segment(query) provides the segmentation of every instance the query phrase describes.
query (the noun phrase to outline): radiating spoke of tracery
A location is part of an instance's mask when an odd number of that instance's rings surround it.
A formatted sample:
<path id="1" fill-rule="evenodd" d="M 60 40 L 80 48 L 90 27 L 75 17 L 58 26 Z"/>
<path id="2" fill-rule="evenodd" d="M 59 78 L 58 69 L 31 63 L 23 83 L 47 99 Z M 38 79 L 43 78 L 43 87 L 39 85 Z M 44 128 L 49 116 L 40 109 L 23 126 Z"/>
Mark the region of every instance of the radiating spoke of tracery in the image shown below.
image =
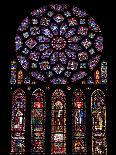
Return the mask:
<path id="1" fill-rule="evenodd" d="M 22 89 L 18 89 L 13 93 L 12 98 L 12 111 L 11 128 L 11 154 L 24 154 L 25 152 L 25 120 L 26 104 L 26 97 L 25 93 Z"/>
<path id="2" fill-rule="evenodd" d="M 73 154 L 82 154 L 87 153 L 87 149 L 86 142 L 87 142 L 86 135 L 86 106 L 85 97 L 83 93 L 80 89 L 77 89 L 73 94 L 73 98 L 72 107 L 73 105 L 72 110 L 73 108 L 72 113 L 72 132 L 73 130 L 72 135 L 72 150 Z"/>
<path id="3" fill-rule="evenodd" d="M 106 155 L 107 154 L 107 150 L 106 135 L 106 109 L 105 96 L 103 92 L 99 89 L 98 89 L 94 91 L 91 96 L 91 103 L 92 119 L 92 154 L 97 155 L 102 154 Z"/>
<path id="4" fill-rule="evenodd" d="M 66 154 L 66 97 L 64 93 L 61 89 L 56 89 L 52 95 L 51 101 L 52 105 L 51 116 L 51 154 Z"/>
<path id="5" fill-rule="evenodd" d="M 44 91 L 40 89 L 38 89 L 34 91 L 32 95 L 31 104 L 31 153 L 34 154 L 34 153 L 41 154 L 45 154 L 45 125 L 46 115 L 45 111 L 46 107 L 45 96 Z"/>

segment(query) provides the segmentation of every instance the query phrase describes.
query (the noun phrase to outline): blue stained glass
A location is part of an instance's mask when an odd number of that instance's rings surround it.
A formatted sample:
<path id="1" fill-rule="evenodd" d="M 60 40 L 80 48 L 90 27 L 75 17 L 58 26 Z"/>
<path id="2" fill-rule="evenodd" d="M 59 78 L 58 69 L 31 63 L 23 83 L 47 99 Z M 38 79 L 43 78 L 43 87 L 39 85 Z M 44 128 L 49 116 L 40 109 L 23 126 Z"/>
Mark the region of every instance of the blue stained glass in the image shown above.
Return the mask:
<path id="1" fill-rule="evenodd" d="M 38 36 L 36 37 L 38 41 L 39 42 L 41 43 L 42 42 L 50 42 L 50 39 L 44 36 Z"/>
<path id="2" fill-rule="evenodd" d="M 46 14 L 50 17 L 52 17 L 54 13 L 51 11 L 50 11 Z"/>
<path id="3" fill-rule="evenodd" d="M 87 16 L 87 13 L 85 11 L 78 9 L 80 8 L 75 7 L 74 6 L 72 10 L 74 15 L 81 17 L 83 17 Z"/>
<path id="4" fill-rule="evenodd" d="M 30 31 L 31 35 L 36 35 L 40 34 L 40 30 L 38 26 L 32 26 L 34 27 L 30 27 Z"/>
<path id="5" fill-rule="evenodd" d="M 64 35 L 66 32 L 68 28 L 68 25 L 65 23 L 63 23 L 60 28 L 60 35 Z"/>
<path id="6" fill-rule="evenodd" d="M 44 50 L 42 53 L 41 58 L 44 59 L 51 57 L 50 56 L 53 52 L 53 50 L 51 49 L 46 49 L 48 50 Z"/>
<path id="7" fill-rule="evenodd" d="M 72 50 L 78 51 L 81 50 L 81 46 L 80 46 L 77 44 L 69 44 L 68 47 Z"/>
<path id="8" fill-rule="evenodd" d="M 68 38 L 68 42 L 70 42 L 75 43 L 73 42 L 78 43 L 81 39 L 81 37 L 79 36 L 75 36 Z"/>
<path id="9" fill-rule="evenodd" d="M 22 46 L 23 42 L 22 44 L 22 40 L 20 36 L 16 36 L 15 38 L 16 50 L 19 50 Z"/>
<path id="10" fill-rule="evenodd" d="M 88 24 L 93 30 L 97 32 L 101 30 L 100 29 L 99 26 L 98 26 L 93 18 L 89 18 L 91 19 L 88 19 Z"/>
<path id="11" fill-rule="evenodd" d="M 45 13 L 47 8 L 46 7 L 42 7 L 42 8 L 35 10 L 34 9 L 31 13 L 32 16 L 36 16 L 37 17 L 41 16 Z"/>
<path id="12" fill-rule="evenodd" d="M 51 6 L 51 10 L 52 9 L 59 12 L 61 11 L 65 11 L 63 10 L 67 9 L 67 5 L 65 4 L 53 4 L 49 6 Z"/>
<path id="13" fill-rule="evenodd" d="M 60 14 L 56 14 L 58 15 L 54 16 L 54 20 L 58 23 L 61 23 L 64 19 L 64 17 Z"/>
<path id="14" fill-rule="evenodd" d="M 40 51 L 43 51 L 49 48 L 51 46 L 48 44 L 40 44 L 36 49 Z"/>
<path id="15" fill-rule="evenodd" d="M 28 69 L 29 65 L 29 63 L 26 59 L 25 57 L 21 56 L 17 56 L 18 59 L 22 66 L 25 70 Z"/>
<path id="16" fill-rule="evenodd" d="M 92 77 L 91 76 L 87 78 L 87 83 L 90 84 L 94 84 L 94 81 Z"/>
<path id="17" fill-rule="evenodd" d="M 80 19 L 80 23 L 81 25 L 86 24 L 86 20 L 83 18 L 84 19 Z"/>
<path id="18" fill-rule="evenodd" d="M 52 23 L 50 27 L 54 35 L 58 35 L 58 25 L 54 23 Z"/>
<path id="19" fill-rule="evenodd" d="M 95 41 L 95 46 L 98 51 L 102 51 L 103 49 L 103 37 L 101 36 L 97 36 L 97 39 Z"/>
<path id="20" fill-rule="evenodd" d="M 51 64 L 53 64 L 57 63 L 58 59 L 58 52 L 54 52 L 51 56 L 51 60 L 50 58 L 51 62 Z"/>
<path id="21" fill-rule="evenodd" d="M 43 34 L 51 38 L 53 37 L 53 35 L 51 31 L 47 28 L 42 28 L 42 30 Z"/>
<path id="22" fill-rule="evenodd" d="M 91 70 L 93 70 L 100 59 L 100 56 L 98 55 L 96 56 L 95 56 L 89 61 L 88 65 Z"/>
<path id="23" fill-rule="evenodd" d="M 29 17 L 26 17 L 22 22 L 18 29 L 20 31 L 25 31 L 29 26 L 30 20 L 29 22 Z"/>
<path id="24" fill-rule="evenodd" d="M 78 72 L 80 73 L 73 74 L 73 77 L 71 78 L 73 82 L 74 82 L 81 79 L 87 75 L 87 73 L 83 71 Z"/>
<path id="25" fill-rule="evenodd" d="M 76 53 L 73 51 L 69 49 L 66 49 L 65 52 L 69 58 L 76 59 Z"/>
<path id="26" fill-rule="evenodd" d="M 32 20 L 32 24 L 35 25 L 39 24 L 38 23 L 38 19 L 34 18 Z"/>
<path id="27" fill-rule="evenodd" d="M 33 71 L 32 70 L 31 75 L 37 79 L 39 79 L 41 81 L 45 81 L 45 78 L 43 74 L 42 74 L 37 71 Z"/>
<path id="28" fill-rule="evenodd" d="M 71 12 L 67 11 L 65 13 L 64 11 L 64 15 L 67 17 L 70 17 L 71 16 Z"/>
<path id="29" fill-rule="evenodd" d="M 66 38 L 68 38 L 75 34 L 76 29 L 74 28 L 70 28 L 66 34 L 65 35 Z"/>

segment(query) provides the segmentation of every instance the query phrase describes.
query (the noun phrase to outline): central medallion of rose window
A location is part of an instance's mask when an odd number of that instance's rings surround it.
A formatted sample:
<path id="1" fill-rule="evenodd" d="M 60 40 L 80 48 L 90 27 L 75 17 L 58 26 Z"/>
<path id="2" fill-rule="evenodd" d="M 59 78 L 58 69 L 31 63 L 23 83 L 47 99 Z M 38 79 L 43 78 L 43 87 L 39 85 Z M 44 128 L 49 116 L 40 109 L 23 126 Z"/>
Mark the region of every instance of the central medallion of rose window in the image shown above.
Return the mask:
<path id="1" fill-rule="evenodd" d="M 53 38 L 52 43 L 52 45 L 53 49 L 60 50 L 64 49 L 66 46 L 66 40 L 62 37 L 55 37 L 57 38 Z"/>

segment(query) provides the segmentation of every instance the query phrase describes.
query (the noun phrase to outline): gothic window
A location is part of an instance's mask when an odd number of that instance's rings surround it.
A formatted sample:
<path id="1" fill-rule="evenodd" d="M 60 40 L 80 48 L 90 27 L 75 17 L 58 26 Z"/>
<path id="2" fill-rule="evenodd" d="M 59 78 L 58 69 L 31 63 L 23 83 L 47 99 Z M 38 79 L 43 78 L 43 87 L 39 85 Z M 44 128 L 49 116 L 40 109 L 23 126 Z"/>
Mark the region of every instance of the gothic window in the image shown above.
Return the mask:
<path id="1" fill-rule="evenodd" d="M 108 80 L 108 64 L 107 59 L 104 59 L 103 54 L 103 36 L 100 28 L 95 19 L 86 12 L 78 7 L 64 4 L 49 4 L 51 5 L 41 7 L 32 11 L 22 20 L 17 29 L 14 45 L 15 43 L 14 55 L 11 59 L 10 70 L 10 88 L 12 91 L 12 107 L 11 130 L 11 142 L 10 154 L 46 154 L 46 152 L 50 154 L 93 154 L 107 154 L 106 127 L 106 96 Z M 88 131 L 87 124 L 89 122 L 90 131 Z M 68 143 L 69 135 L 71 135 L 71 141 Z M 72 147 L 68 153 L 68 146 Z M 70 127 L 71 134 L 68 132 Z M 91 120 L 92 124 L 87 120 Z M 71 120 L 68 125 L 68 120 Z M 30 131 L 30 133 L 24 131 Z"/>
<path id="2" fill-rule="evenodd" d="M 64 93 L 61 89 L 56 89 L 54 93 L 52 95 L 52 102 L 51 119 L 51 153 L 54 154 L 66 154 L 66 97 Z"/>
<path id="3" fill-rule="evenodd" d="M 85 97 L 83 93 L 79 88 L 78 90 L 76 90 L 73 94 L 73 103 L 72 103 L 73 105 L 72 112 L 73 110 L 72 114 L 73 118 L 72 119 L 72 130 L 73 128 L 72 135 L 73 133 L 72 140 L 72 150 L 73 154 L 81 153 L 82 154 L 87 153 L 86 144 L 87 139 L 86 138 L 86 102 Z"/>
<path id="4" fill-rule="evenodd" d="M 99 89 L 98 89 L 94 91 L 91 96 L 91 104 L 92 120 L 92 153 L 95 154 L 107 154 L 107 150 L 106 133 L 106 107 L 105 96 L 103 92 Z"/>
<path id="5" fill-rule="evenodd" d="M 17 84 L 22 84 L 23 82 L 23 71 L 21 70 L 18 71 Z"/>
<path id="6" fill-rule="evenodd" d="M 46 108 L 45 95 L 43 90 L 39 89 L 37 89 L 37 90 L 33 92 L 31 102 L 31 150 L 32 154 L 35 153 L 40 154 L 45 153 L 45 128 L 46 112 L 45 110 Z"/>
<path id="7" fill-rule="evenodd" d="M 26 97 L 25 93 L 22 89 L 18 89 L 13 93 L 12 98 L 12 110 L 11 127 L 11 153 L 15 154 L 20 153 L 24 154 L 25 152 L 25 121 L 26 105 Z"/>

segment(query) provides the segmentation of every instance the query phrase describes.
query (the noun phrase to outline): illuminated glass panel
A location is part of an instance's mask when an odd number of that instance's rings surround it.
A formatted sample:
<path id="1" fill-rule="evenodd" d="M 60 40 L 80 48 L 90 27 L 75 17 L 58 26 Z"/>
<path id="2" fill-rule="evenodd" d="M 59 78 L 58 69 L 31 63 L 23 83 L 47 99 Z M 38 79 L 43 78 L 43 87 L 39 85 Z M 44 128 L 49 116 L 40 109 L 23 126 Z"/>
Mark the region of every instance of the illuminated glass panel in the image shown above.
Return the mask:
<path id="1" fill-rule="evenodd" d="M 16 84 L 16 73 L 17 65 L 16 61 L 11 61 L 11 69 L 10 67 L 11 71 L 10 84 Z"/>
<path id="2" fill-rule="evenodd" d="M 11 128 L 11 154 L 24 154 L 25 152 L 25 120 L 26 104 L 26 97 L 25 93 L 22 89 L 18 89 L 13 93 L 12 98 L 12 111 Z"/>
<path id="3" fill-rule="evenodd" d="M 24 84 L 30 84 L 30 80 L 31 82 L 30 77 L 31 76 L 26 76 L 24 79 Z"/>
<path id="4" fill-rule="evenodd" d="M 86 106 L 85 97 L 83 93 L 80 89 L 77 89 L 73 94 L 73 100 L 72 105 L 73 105 L 72 109 L 73 107 L 72 118 L 72 150 L 73 154 L 85 154 L 87 153 L 86 138 Z"/>
<path id="5" fill-rule="evenodd" d="M 101 83 L 106 84 L 107 84 L 107 63 L 108 62 L 104 61 L 101 63 Z"/>
<path id="6" fill-rule="evenodd" d="M 53 84 L 65 84 L 77 81 L 84 78 L 88 73 L 88 71 L 92 71 L 96 66 L 99 62 L 102 54 L 103 48 L 103 37 L 99 26 L 93 18 L 88 15 L 85 11 L 81 9 L 76 6 L 69 6 L 65 4 L 54 4 L 42 7 L 38 9 L 34 10 L 22 20 L 17 30 L 15 38 L 15 49 L 17 58 L 19 62 L 25 71 L 28 71 L 30 75 L 36 79 L 44 82 L 48 81 Z"/>
<path id="7" fill-rule="evenodd" d="M 96 70 L 94 74 L 95 85 L 96 84 L 100 84 L 101 82 L 100 75 L 100 71 L 98 70 Z"/>
<path id="8" fill-rule="evenodd" d="M 106 155 L 107 153 L 106 135 L 106 111 L 105 96 L 103 92 L 99 89 L 98 89 L 94 91 L 91 96 L 91 103 L 92 119 L 92 154 L 94 155 L 98 154 L 102 154 Z"/>
<path id="9" fill-rule="evenodd" d="M 46 107 L 45 96 L 44 91 L 40 89 L 38 89 L 34 91 L 32 95 L 32 99 L 31 101 L 32 105 L 31 110 L 31 153 L 34 154 L 45 154 L 45 125 L 46 115 L 45 111 Z"/>
<path id="10" fill-rule="evenodd" d="M 51 117 L 52 115 L 51 122 L 52 126 L 51 127 L 51 154 L 66 154 L 66 97 L 64 93 L 61 89 L 56 89 L 52 95 L 52 104 Z"/>
<path id="11" fill-rule="evenodd" d="M 17 74 L 17 84 L 22 84 L 23 82 L 23 77 L 24 79 L 23 75 L 23 71 L 21 70 L 19 70 Z"/>

